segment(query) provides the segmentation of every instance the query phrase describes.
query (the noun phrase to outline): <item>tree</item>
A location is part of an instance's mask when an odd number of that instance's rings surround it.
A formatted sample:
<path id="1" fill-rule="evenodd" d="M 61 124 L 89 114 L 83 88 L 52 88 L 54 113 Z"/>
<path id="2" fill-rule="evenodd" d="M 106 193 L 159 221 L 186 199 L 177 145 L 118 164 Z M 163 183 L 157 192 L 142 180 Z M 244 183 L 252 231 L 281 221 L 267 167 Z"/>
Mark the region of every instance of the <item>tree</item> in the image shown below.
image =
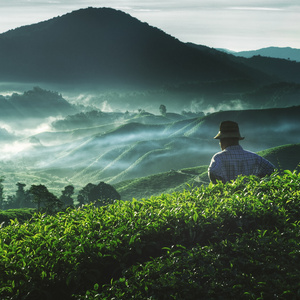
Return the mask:
<path id="1" fill-rule="evenodd" d="M 5 178 L 4 177 L 0 177 L 0 209 L 3 209 L 4 203 L 4 195 L 3 191 L 4 189 L 3 185 L 3 182 Z"/>
<path id="2" fill-rule="evenodd" d="M 67 185 L 62 192 L 62 194 L 59 199 L 64 207 L 66 208 L 67 207 L 73 206 L 74 204 L 72 196 L 74 193 L 74 186 L 72 185 Z"/>
<path id="3" fill-rule="evenodd" d="M 3 206 L 2 209 L 12 209 L 19 208 L 16 206 L 15 195 L 8 195 L 6 201 L 5 201 Z"/>
<path id="4" fill-rule="evenodd" d="M 97 185 L 90 183 L 88 184 L 83 188 L 79 191 L 77 199 L 81 206 L 82 204 L 95 203 L 95 206 L 102 206 L 111 203 L 115 200 L 120 200 L 121 198 L 118 192 L 110 185 L 103 182 L 101 182 Z"/>
<path id="5" fill-rule="evenodd" d="M 115 188 L 110 185 L 103 182 L 100 182 L 98 185 L 93 188 L 90 192 L 90 197 L 97 207 L 98 206 L 102 206 L 113 203 L 114 200 L 119 200 L 121 199 L 120 195 L 115 189 Z"/>
<path id="6" fill-rule="evenodd" d="M 33 197 L 33 202 L 37 204 L 38 208 L 38 211 L 41 211 L 41 207 L 46 213 L 53 213 L 58 212 L 62 205 L 60 201 L 55 195 L 48 191 L 48 190 L 45 186 L 40 184 L 41 185 L 32 185 L 29 190 Z"/>
<path id="7" fill-rule="evenodd" d="M 89 183 L 79 191 L 78 194 L 77 201 L 78 199 L 79 205 L 81 205 L 86 204 L 91 202 L 89 196 L 90 191 L 95 187 L 95 185 L 91 183 Z"/>
<path id="8" fill-rule="evenodd" d="M 83 205 L 84 205 L 84 197 L 83 196 L 79 194 L 77 198 L 78 204 L 79 207 Z"/>
<path id="9" fill-rule="evenodd" d="M 165 105 L 161 104 L 159 108 L 159 110 L 161 114 L 161 115 L 166 116 L 166 114 L 167 110 Z"/>
<path id="10" fill-rule="evenodd" d="M 25 191 L 24 189 L 26 185 L 27 184 L 24 184 L 19 182 L 16 184 L 18 188 L 16 192 L 15 201 L 16 201 L 16 205 L 18 208 L 29 207 L 33 207 L 33 203 L 32 205 L 30 194 L 29 191 Z"/>

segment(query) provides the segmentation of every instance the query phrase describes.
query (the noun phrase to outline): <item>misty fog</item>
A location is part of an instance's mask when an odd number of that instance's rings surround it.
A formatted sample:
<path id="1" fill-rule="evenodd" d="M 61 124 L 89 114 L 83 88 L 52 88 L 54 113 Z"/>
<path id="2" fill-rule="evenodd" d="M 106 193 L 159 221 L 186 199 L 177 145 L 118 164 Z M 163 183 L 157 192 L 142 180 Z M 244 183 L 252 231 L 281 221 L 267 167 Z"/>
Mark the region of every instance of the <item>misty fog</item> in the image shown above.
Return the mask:
<path id="1" fill-rule="evenodd" d="M 37 88 L 18 94 L 14 92 L 0 95 L 1 116 L 0 129 L 1 147 L 0 160 L 2 172 L 6 179 L 4 183 L 12 189 L 18 181 L 28 184 L 35 182 L 45 182 L 51 187 L 55 186 L 59 189 L 68 184 L 82 186 L 90 182 L 104 181 L 110 183 L 116 183 L 120 181 L 183 168 L 208 165 L 212 155 L 220 150 L 218 142 L 213 139 L 219 129 L 220 121 L 227 119 L 239 121 L 241 134 L 247 138 L 241 143 L 244 148 L 255 152 L 284 144 L 299 143 L 299 127 L 298 109 L 266 110 L 255 110 L 241 100 L 220 101 L 216 106 L 211 100 L 209 105 L 203 98 L 195 99 L 174 103 L 166 92 L 113 92 L 94 94 L 81 93 L 77 95 L 69 93 L 62 94 Z M 159 109 L 160 104 L 166 105 L 166 111 L 163 115 Z M 25 103 L 30 103 L 30 107 L 24 108 Z"/>

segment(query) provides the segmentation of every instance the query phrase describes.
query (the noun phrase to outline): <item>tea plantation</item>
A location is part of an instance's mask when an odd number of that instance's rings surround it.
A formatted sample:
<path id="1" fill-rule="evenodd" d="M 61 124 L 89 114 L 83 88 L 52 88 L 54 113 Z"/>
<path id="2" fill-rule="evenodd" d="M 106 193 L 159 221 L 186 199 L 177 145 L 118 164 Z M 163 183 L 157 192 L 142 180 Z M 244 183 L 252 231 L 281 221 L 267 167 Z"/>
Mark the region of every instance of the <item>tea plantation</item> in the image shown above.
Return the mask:
<path id="1" fill-rule="evenodd" d="M 0 299 L 7 299 L 102 299 L 191 299 L 300 299 L 300 173 L 287 171 L 282 175 L 274 174 L 269 178 L 241 177 L 232 183 L 203 186 L 169 194 L 165 194 L 140 201 L 119 201 L 107 206 L 96 208 L 88 206 L 59 213 L 53 216 L 36 215 L 29 221 L 21 223 L 15 220 L 0 230 Z"/>

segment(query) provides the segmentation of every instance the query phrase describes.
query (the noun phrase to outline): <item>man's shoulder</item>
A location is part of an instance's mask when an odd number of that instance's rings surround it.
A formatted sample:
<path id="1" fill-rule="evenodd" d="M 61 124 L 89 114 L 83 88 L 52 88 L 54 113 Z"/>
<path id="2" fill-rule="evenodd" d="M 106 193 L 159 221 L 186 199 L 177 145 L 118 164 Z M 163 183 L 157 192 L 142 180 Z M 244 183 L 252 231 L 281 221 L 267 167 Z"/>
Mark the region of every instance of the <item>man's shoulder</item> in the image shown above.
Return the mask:
<path id="1" fill-rule="evenodd" d="M 254 152 L 247 150 L 243 150 L 243 151 L 245 154 L 246 155 L 250 157 L 250 156 L 253 157 L 257 158 L 258 159 L 263 159 L 261 156 Z"/>
<path id="2" fill-rule="evenodd" d="M 213 157 L 215 160 L 218 159 L 225 159 L 235 157 L 241 157 L 258 160 L 262 159 L 263 158 L 254 152 L 247 150 L 243 149 L 242 147 L 238 145 L 239 146 L 231 146 L 226 148 L 225 150 L 215 153 Z"/>
<path id="3" fill-rule="evenodd" d="M 234 145 L 236 146 L 231 146 L 225 149 L 228 150 L 230 152 L 242 153 L 246 155 L 258 157 L 260 156 L 254 152 L 247 150 L 245 150 L 242 146 L 238 145 Z"/>
<path id="4" fill-rule="evenodd" d="M 214 159 L 221 157 L 224 155 L 224 151 L 220 151 L 220 152 L 215 153 L 213 156 Z"/>

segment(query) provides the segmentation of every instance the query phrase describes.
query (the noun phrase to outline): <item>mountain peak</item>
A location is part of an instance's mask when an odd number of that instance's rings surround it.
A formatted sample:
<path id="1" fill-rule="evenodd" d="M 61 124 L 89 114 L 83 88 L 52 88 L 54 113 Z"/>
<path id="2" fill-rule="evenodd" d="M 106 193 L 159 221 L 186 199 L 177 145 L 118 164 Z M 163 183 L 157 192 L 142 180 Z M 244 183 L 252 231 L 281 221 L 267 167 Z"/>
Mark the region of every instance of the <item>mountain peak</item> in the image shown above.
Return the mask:
<path id="1" fill-rule="evenodd" d="M 237 66 L 212 53 L 205 51 L 200 51 L 183 43 L 159 29 L 151 26 L 121 11 L 110 8 L 89 8 L 81 9 L 46 21 L 16 29 L 0 35 L 0 80 L 7 81 L 29 81 L 55 83 L 82 84 L 111 86 L 161 86 L 165 84 L 175 84 L 185 82 L 243 78 L 256 80 L 257 76 L 250 75 L 241 66 Z"/>
<path id="2" fill-rule="evenodd" d="M 20 27 L 2 34 L 0 36 L 4 36 L 9 38 L 16 37 L 21 37 L 25 34 L 27 35 L 31 35 L 38 32 L 46 31 L 50 31 L 54 30 L 56 33 L 73 31 L 77 31 L 79 33 L 87 29 L 86 27 L 90 29 L 93 28 L 99 30 L 99 26 L 104 26 L 108 24 L 113 24 L 117 26 L 122 23 L 139 22 L 138 20 L 132 17 L 124 12 L 110 8 L 98 8 L 88 7 L 88 8 L 76 10 L 61 16 L 58 16 L 51 19 L 34 24 Z"/>

